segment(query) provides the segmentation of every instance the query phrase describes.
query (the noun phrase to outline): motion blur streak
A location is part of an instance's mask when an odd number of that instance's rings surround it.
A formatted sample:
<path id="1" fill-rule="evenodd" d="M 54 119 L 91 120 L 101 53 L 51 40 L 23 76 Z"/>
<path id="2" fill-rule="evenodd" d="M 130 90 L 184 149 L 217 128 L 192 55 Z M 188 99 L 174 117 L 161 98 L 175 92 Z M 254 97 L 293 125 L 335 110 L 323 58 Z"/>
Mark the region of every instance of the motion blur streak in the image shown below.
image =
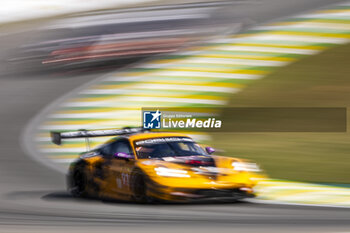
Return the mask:
<path id="1" fill-rule="evenodd" d="M 173 52 L 185 47 L 224 33 L 231 33 L 240 29 L 242 22 L 226 16 L 223 6 L 205 5 L 195 8 L 185 4 L 183 8 L 170 6 L 161 8 L 154 7 L 144 10 L 137 8 L 130 10 L 117 10 L 95 15 L 79 15 L 73 18 L 60 20 L 38 29 L 44 31 L 68 31 L 68 33 L 62 33 L 59 38 L 49 39 L 31 44 L 24 44 L 17 52 L 17 56 L 10 58 L 12 62 L 27 62 L 32 65 L 32 69 L 54 69 L 63 66 L 73 69 L 87 67 L 97 62 L 101 65 L 108 61 L 114 63 L 119 59 L 145 57 L 153 55 Z M 230 3 L 225 3 L 227 7 L 232 7 Z"/>
<path id="2" fill-rule="evenodd" d="M 241 203 L 229 204 L 210 203 L 198 205 L 136 205 L 125 203 L 114 203 L 91 200 L 74 200 L 64 190 L 64 175 L 37 162 L 32 160 L 26 147 L 21 148 L 19 138 L 23 136 L 23 130 L 31 119 L 47 105 L 63 95 L 84 84 L 99 77 L 102 74 L 90 73 L 64 73 L 63 69 L 56 73 L 47 72 L 41 63 L 51 51 L 75 46 L 52 46 L 28 52 L 29 58 L 15 64 L 6 62 L 15 57 L 25 57 L 21 48 L 14 55 L 14 49 L 29 44 L 45 44 L 40 42 L 55 41 L 75 37 L 81 38 L 92 34 L 99 35 L 96 28 L 87 30 L 32 30 L 43 28 L 43 22 L 26 22 L 28 23 L 9 26 L 5 29 L 17 33 L 9 33 L 2 28 L 7 35 L 0 37 L 1 48 L 0 81 L 0 120 L 1 131 L 0 138 L 0 195 L 0 232 L 117 232 L 177 232 L 181 231 L 202 232 L 342 232 L 348 231 L 350 214 L 348 210 L 341 209 Z M 322 0 L 298 0 L 292 1 L 270 0 L 261 0 L 259 4 L 242 5 L 229 10 L 231 15 L 244 15 L 259 23 L 324 5 L 330 1 Z M 46 25 L 54 24 L 54 21 L 44 21 Z M 138 27 L 140 29 L 147 25 L 141 23 Z M 157 28 L 159 24 L 153 24 L 151 28 Z M 36 72 L 29 73 L 34 67 Z M 38 53 L 34 57 L 34 51 Z"/>
<path id="3" fill-rule="evenodd" d="M 109 44 L 87 46 L 83 47 L 64 49 L 52 51 L 50 55 L 55 56 L 59 56 L 59 58 L 55 58 L 47 59 L 42 62 L 44 64 L 59 62 L 80 60 L 96 58 L 114 57 L 131 56 L 139 56 L 149 54 L 167 53 L 174 52 L 178 49 L 175 48 L 182 46 L 187 40 L 185 39 L 166 39 L 162 40 L 156 40 L 140 42 L 129 42 Z"/>

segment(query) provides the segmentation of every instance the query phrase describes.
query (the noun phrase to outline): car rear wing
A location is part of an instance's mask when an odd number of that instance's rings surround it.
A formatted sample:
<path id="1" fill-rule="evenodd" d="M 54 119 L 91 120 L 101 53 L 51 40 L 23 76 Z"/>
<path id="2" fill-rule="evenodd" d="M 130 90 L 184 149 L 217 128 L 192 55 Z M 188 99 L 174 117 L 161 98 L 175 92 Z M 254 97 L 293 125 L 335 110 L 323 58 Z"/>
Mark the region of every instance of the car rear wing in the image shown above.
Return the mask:
<path id="1" fill-rule="evenodd" d="M 57 145 L 61 145 L 63 139 L 84 138 L 89 139 L 87 138 L 94 137 L 114 136 L 125 135 L 135 133 L 143 132 L 146 131 L 150 131 L 140 127 L 139 127 L 134 128 L 113 129 L 99 130 L 82 130 L 66 132 L 57 132 L 51 131 L 51 139 L 53 143 Z"/>

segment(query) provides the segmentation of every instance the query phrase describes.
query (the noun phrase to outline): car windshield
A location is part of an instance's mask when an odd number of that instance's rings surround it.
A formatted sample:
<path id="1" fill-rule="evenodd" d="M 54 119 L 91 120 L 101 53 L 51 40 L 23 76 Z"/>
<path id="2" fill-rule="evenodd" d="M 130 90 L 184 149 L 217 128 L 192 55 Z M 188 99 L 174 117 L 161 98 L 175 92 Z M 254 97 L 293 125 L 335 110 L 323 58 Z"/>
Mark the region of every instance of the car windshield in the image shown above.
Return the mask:
<path id="1" fill-rule="evenodd" d="M 136 152 L 139 159 L 152 158 L 156 158 L 171 157 L 180 156 L 203 155 L 207 155 L 205 151 L 196 143 L 192 139 L 184 137 L 165 137 L 163 138 L 154 138 L 143 140 L 137 141 L 134 143 Z"/>

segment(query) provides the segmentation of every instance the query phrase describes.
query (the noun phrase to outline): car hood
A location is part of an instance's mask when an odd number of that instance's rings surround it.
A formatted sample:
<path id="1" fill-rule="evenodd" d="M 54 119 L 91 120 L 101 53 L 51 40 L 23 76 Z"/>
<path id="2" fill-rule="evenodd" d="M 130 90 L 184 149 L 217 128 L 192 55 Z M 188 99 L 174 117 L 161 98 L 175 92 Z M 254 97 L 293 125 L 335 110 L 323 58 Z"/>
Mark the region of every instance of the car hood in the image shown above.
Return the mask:
<path id="1" fill-rule="evenodd" d="M 196 155 L 194 156 L 185 156 L 165 157 L 157 159 L 145 159 L 141 161 L 140 162 L 144 165 L 162 166 L 176 168 L 181 169 L 185 169 L 193 167 L 215 167 L 216 165 L 214 158 L 212 156 Z"/>
<path id="2" fill-rule="evenodd" d="M 159 161 L 164 161 L 168 163 L 172 163 L 182 165 L 193 167 L 197 167 L 202 166 L 200 167 L 207 166 L 214 167 L 215 165 L 215 160 L 210 156 L 197 155 L 193 156 L 184 156 L 168 157 L 164 157 Z"/>

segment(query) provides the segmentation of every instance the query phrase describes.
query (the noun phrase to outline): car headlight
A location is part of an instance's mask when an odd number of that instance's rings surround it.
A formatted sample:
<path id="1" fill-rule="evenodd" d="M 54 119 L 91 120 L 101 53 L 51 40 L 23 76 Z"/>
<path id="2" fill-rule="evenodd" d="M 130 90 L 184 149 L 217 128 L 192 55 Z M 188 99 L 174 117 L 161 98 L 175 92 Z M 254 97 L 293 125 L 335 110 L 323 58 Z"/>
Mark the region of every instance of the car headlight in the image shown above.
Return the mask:
<path id="1" fill-rule="evenodd" d="M 238 171 L 255 172 L 260 172 L 261 170 L 257 164 L 253 163 L 237 162 L 233 162 L 232 165 L 234 170 Z"/>
<path id="2" fill-rule="evenodd" d="M 172 169 L 164 167 L 158 167 L 153 170 L 155 170 L 157 175 L 161 176 L 170 177 L 190 177 L 190 176 L 187 171 L 176 169 Z"/>

